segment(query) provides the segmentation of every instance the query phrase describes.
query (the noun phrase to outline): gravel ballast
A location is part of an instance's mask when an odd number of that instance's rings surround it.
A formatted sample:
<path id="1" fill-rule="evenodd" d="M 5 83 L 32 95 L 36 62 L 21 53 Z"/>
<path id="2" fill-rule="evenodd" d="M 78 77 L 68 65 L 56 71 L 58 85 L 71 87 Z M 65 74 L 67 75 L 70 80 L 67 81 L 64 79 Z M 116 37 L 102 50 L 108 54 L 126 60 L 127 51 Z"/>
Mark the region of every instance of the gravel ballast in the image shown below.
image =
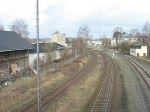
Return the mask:
<path id="1" fill-rule="evenodd" d="M 128 62 L 118 55 L 116 53 L 116 60 L 118 63 L 122 71 L 122 78 L 123 82 L 122 82 L 124 86 L 123 91 L 127 94 L 122 93 L 123 96 L 121 97 L 128 97 L 122 102 L 127 102 L 124 104 L 126 108 L 122 108 L 122 111 L 125 112 L 127 111 L 132 112 L 149 112 L 150 110 L 150 91 L 140 75 L 134 67 Z M 143 65 L 146 69 L 150 68 L 147 64 Z M 141 63 L 142 65 L 142 62 L 138 62 Z"/>

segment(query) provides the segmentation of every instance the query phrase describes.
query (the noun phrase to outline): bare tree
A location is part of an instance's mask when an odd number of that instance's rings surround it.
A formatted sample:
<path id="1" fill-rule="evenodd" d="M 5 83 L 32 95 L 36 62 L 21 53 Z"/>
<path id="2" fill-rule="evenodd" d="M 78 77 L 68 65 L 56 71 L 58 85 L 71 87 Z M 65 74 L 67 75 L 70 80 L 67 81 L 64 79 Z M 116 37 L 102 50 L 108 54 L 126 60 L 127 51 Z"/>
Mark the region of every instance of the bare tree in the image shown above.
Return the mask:
<path id="1" fill-rule="evenodd" d="M 78 33 L 78 39 L 76 41 L 76 46 L 79 46 L 78 47 L 78 49 L 81 54 L 85 53 L 85 48 L 87 43 L 85 42 L 90 39 L 90 34 L 89 33 L 90 31 L 87 25 L 83 26 L 85 27 L 80 27 Z M 78 45 L 77 45 L 77 44 L 78 44 Z"/>
<path id="2" fill-rule="evenodd" d="M 122 27 L 115 27 L 113 30 L 113 38 L 116 38 L 117 50 L 119 45 L 121 43 L 119 42 L 123 34 L 125 34 L 125 33 Z"/>
<path id="3" fill-rule="evenodd" d="M 13 24 L 11 25 L 10 26 L 10 30 L 13 31 L 14 31 L 20 35 L 21 37 L 26 38 L 27 37 L 29 33 L 27 29 L 28 28 L 28 24 L 24 21 L 26 20 L 19 19 L 17 19 L 11 23 Z"/>
<path id="4" fill-rule="evenodd" d="M 140 34 L 141 33 L 137 30 L 139 29 L 131 29 L 129 34 L 131 38 L 139 38 Z"/>
<path id="5" fill-rule="evenodd" d="M 3 25 L 0 23 L 0 31 L 4 31 L 5 30 Z"/>
<path id="6" fill-rule="evenodd" d="M 146 22 L 143 27 L 143 42 L 147 44 L 149 47 L 150 43 L 150 25 L 149 21 L 146 21 Z"/>
<path id="7" fill-rule="evenodd" d="M 69 53 L 70 55 L 69 50 L 70 49 L 64 49 L 62 53 L 62 57 L 61 55 L 62 60 L 67 60 L 69 57 Z"/>
<path id="8" fill-rule="evenodd" d="M 43 47 L 45 54 L 46 52 L 46 60 L 47 62 L 51 62 L 53 58 L 54 59 L 56 58 L 51 56 L 55 56 L 51 54 L 55 52 L 55 48 L 53 43 L 45 43 L 44 48 Z"/>
<path id="9" fill-rule="evenodd" d="M 81 38 L 88 39 L 90 35 L 89 33 L 90 31 L 87 25 L 83 26 L 85 27 L 81 27 L 79 28 L 78 37 Z"/>
<path id="10" fill-rule="evenodd" d="M 110 47 L 110 42 L 111 40 L 104 35 L 106 34 L 104 34 L 102 39 L 100 39 L 102 42 L 102 46 L 106 48 Z"/>
<path id="11" fill-rule="evenodd" d="M 146 21 L 146 22 L 143 27 L 143 32 L 146 36 L 150 36 L 150 25 L 149 21 Z"/>

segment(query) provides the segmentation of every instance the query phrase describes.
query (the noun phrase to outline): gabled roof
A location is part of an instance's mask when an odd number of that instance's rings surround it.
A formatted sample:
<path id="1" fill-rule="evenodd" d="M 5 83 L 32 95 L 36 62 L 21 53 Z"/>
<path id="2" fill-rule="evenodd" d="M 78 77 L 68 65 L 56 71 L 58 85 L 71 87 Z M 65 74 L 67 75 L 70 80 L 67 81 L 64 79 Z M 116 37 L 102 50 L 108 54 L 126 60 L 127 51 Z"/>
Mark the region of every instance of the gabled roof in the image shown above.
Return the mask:
<path id="1" fill-rule="evenodd" d="M 33 46 L 20 36 L 15 32 L 11 31 L 0 31 L 0 52 L 13 51 L 18 50 L 22 50 L 33 49 Z"/>
<path id="2" fill-rule="evenodd" d="M 44 47 L 46 43 L 39 43 L 39 53 L 44 53 L 45 51 L 44 52 Z M 37 45 L 38 44 L 34 43 L 31 45 L 35 48 L 31 50 L 30 49 L 30 53 L 36 53 L 37 51 Z"/>
<path id="3" fill-rule="evenodd" d="M 132 45 L 130 46 L 148 46 L 146 45 L 141 42 L 135 42 L 130 44 Z"/>
<path id="4" fill-rule="evenodd" d="M 54 43 L 54 46 L 56 50 L 60 50 L 65 49 L 65 46 L 62 45 L 58 43 Z"/>
<path id="5" fill-rule="evenodd" d="M 66 43 L 62 42 L 53 42 L 60 45 L 64 47 L 68 47 L 68 45 Z"/>

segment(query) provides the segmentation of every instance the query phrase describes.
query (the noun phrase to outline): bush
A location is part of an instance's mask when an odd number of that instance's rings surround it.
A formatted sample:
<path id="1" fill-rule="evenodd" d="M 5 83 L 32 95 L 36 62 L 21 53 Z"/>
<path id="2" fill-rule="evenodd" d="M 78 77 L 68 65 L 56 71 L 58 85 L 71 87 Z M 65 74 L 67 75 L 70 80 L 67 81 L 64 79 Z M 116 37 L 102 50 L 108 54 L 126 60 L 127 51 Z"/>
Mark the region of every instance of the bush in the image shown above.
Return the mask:
<path id="1" fill-rule="evenodd" d="M 127 42 L 123 42 L 122 44 L 121 42 L 120 48 L 122 53 L 127 54 L 131 53 L 130 52 L 130 48 L 128 43 Z"/>

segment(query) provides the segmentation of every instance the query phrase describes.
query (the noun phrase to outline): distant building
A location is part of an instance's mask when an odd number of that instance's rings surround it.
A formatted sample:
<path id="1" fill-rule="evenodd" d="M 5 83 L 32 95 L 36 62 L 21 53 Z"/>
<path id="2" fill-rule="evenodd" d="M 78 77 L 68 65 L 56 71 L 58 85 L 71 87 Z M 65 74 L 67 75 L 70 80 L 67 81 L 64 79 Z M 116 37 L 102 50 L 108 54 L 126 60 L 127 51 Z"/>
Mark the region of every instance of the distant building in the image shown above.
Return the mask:
<path id="1" fill-rule="evenodd" d="M 52 42 L 59 44 L 63 46 L 68 47 L 66 43 L 65 34 L 62 34 L 57 31 L 57 33 L 56 31 L 53 35 L 52 33 L 51 43 Z"/>
<path id="2" fill-rule="evenodd" d="M 137 42 L 138 40 L 138 38 L 131 38 L 127 35 L 125 35 L 121 38 L 118 38 L 118 45 L 119 45 L 124 42 L 133 43 L 133 42 Z M 117 46 L 116 39 L 117 38 L 111 38 L 111 46 Z"/>
<path id="3" fill-rule="evenodd" d="M 34 48 L 33 47 L 33 46 L 26 41 L 26 40 L 19 36 L 16 32 L 10 31 L 0 31 L 0 72 L 8 73 L 11 71 L 9 71 L 14 64 L 17 65 L 20 70 L 24 69 L 25 68 L 29 67 L 29 50 Z"/>
<path id="4" fill-rule="evenodd" d="M 120 38 L 122 39 L 118 39 L 118 45 L 119 45 L 123 42 L 129 42 L 129 38 Z M 112 38 L 111 41 L 111 46 L 117 46 L 116 38 Z"/>
<path id="5" fill-rule="evenodd" d="M 132 43 L 130 46 L 130 55 L 138 57 L 143 56 L 147 56 L 147 46 L 143 44 L 140 42 L 134 42 L 136 43 Z"/>

